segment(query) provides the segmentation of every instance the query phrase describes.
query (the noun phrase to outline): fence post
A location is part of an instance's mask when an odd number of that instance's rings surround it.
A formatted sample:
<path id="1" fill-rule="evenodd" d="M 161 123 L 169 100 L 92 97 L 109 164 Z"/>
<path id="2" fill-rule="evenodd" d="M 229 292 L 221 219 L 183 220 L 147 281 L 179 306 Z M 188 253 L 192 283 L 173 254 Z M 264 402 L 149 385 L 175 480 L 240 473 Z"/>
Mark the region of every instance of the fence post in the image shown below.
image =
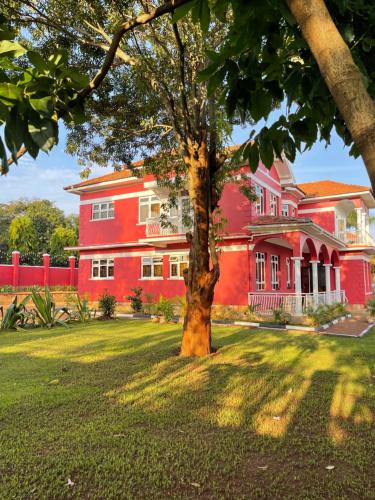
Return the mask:
<path id="1" fill-rule="evenodd" d="M 16 287 L 19 285 L 19 276 L 20 256 L 20 252 L 18 251 L 13 251 L 12 254 L 13 277 L 13 286 Z"/>
<path id="2" fill-rule="evenodd" d="M 46 253 L 47 254 L 43 254 L 43 258 L 44 276 L 44 281 L 43 283 L 45 287 L 48 287 L 49 285 L 50 264 L 50 255 Z"/>
<path id="3" fill-rule="evenodd" d="M 73 287 L 75 286 L 75 263 L 76 259 L 75 256 L 69 256 L 69 260 L 70 276 L 70 286 Z"/>

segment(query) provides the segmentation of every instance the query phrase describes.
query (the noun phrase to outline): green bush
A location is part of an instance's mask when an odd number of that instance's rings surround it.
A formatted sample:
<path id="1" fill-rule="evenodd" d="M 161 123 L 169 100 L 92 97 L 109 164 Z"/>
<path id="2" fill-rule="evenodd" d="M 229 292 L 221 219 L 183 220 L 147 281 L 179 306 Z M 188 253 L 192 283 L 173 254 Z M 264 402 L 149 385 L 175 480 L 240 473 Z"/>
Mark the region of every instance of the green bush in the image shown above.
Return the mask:
<path id="1" fill-rule="evenodd" d="M 21 329 L 25 324 L 31 317 L 26 308 L 26 305 L 30 298 L 30 296 L 28 296 L 18 303 L 18 299 L 16 295 L 13 301 L 8 307 L 5 312 L 2 306 L 0 308 L 1 317 L 0 326 L 0 330 L 15 329 Z"/>
<path id="2" fill-rule="evenodd" d="M 159 316 L 163 316 L 164 318 L 167 322 L 172 321 L 174 314 L 173 306 L 172 302 L 161 295 L 160 296 L 159 300 L 156 306 L 156 314 Z"/>
<path id="3" fill-rule="evenodd" d="M 346 314 L 346 310 L 345 305 L 340 303 L 336 303 L 331 305 L 322 305 L 318 306 L 315 310 L 311 309 L 310 308 L 307 312 L 308 319 L 309 318 L 314 326 L 319 326 L 327 323 Z"/>
<path id="4" fill-rule="evenodd" d="M 285 325 L 291 321 L 291 316 L 289 313 L 282 309 L 274 309 L 273 312 L 274 321 L 277 323 Z"/>
<path id="5" fill-rule="evenodd" d="M 154 314 L 156 306 L 154 302 L 154 295 L 151 293 L 145 293 L 144 296 L 145 301 L 143 304 L 143 310 L 145 313 L 146 314 Z"/>
<path id="6" fill-rule="evenodd" d="M 62 318 L 70 315 L 66 307 L 57 308 L 53 300 L 53 298 L 48 288 L 45 288 L 44 293 L 40 292 L 35 289 L 31 290 L 31 296 L 35 307 L 32 312 L 35 317 L 35 321 L 38 325 L 50 328 L 57 325 L 61 325 L 67 327 L 67 321 Z"/>
<path id="7" fill-rule="evenodd" d="M 371 317 L 375 317 L 375 299 L 372 299 L 367 302 L 367 309 Z"/>
<path id="8" fill-rule="evenodd" d="M 103 294 L 99 297 L 99 308 L 102 312 L 104 318 L 112 318 L 114 314 L 116 307 L 117 302 L 115 296 L 110 294 L 109 294 L 107 290 L 105 290 Z"/>
<path id="9" fill-rule="evenodd" d="M 125 298 L 131 302 L 131 306 L 132 310 L 136 313 L 138 313 L 142 312 L 143 308 L 142 293 L 143 289 L 140 287 L 135 287 L 130 289 L 130 290 L 133 294 L 134 295 L 129 295 Z"/>
<path id="10" fill-rule="evenodd" d="M 78 294 L 74 297 L 73 302 L 75 309 L 70 315 L 75 319 L 84 323 L 90 321 L 95 315 L 97 311 L 91 311 L 90 309 L 88 300 L 85 298 L 81 298 Z"/>

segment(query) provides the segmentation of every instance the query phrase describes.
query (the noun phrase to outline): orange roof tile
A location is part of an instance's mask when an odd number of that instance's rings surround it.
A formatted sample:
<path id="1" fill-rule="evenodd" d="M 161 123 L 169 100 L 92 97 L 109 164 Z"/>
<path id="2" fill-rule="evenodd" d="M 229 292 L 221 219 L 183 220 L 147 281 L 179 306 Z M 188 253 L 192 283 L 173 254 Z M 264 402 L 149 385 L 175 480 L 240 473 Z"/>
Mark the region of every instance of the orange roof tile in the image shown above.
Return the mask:
<path id="1" fill-rule="evenodd" d="M 124 170 L 114 172 L 101 176 L 86 180 L 76 184 L 68 186 L 64 188 L 66 190 L 83 187 L 84 186 L 94 185 L 102 182 L 115 181 L 113 180 L 125 179 L 133 176 L 134 175 L 131 171 L 127 169 L 122 169 Z M 142 162 L 136 162 L 132 165 L 136 166 L 140 166 Z"/>
<path id="2" fill-rule="evenodd" d="M 297 183 L 297 187 L 305 193 L 307 197 L 320 197 L 353 193 L 356 193 L 366 191 L 371 191 L 370 187 L 366 186 L 349 184 L 342 183 L 334 181 L 326 180 L 321 181 L 298 184 Z"/>

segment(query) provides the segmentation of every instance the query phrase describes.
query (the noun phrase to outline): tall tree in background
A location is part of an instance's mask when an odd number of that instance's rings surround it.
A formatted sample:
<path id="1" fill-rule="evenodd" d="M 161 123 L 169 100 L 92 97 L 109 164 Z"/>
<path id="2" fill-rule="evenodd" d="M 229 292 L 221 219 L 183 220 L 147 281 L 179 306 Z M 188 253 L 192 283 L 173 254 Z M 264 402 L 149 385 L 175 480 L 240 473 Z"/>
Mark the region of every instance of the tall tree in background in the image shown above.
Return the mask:
<path id="1" fill-rule="evenodd" d="M 26 253 L 34 251 L 36 245 L 37 239 L 37 234 L 34 228 L 30 217 L 26 216 L 18 216 L 12 220 L 9 229 L 9 246 L 12 251 L 16 250 L 22 253 Z"/>
<path id="2" fill-rule="evenodd" d="M 148 162 L 148 168 L 170 191 L 170 202 L 173 206 L 180 189 L 187 189 L 195 222 L 187 236 L 190 246 L 189 268 L 185 276 L 187 291 L 187 310 L 183 330 L 181 354 L 202 356 L 211 352 L 211 309 L 215 288 L 220 272 L 212 227 L 213 214 L 218 205 L 227 169 L 225 162 L 225 140 L 231 132 L 231 124 L 224 119 L 224 109 L 217 101 L 217 92 L 211 92 L 205 82 L 199 83 L 198 74 L 208 63 L 207 52 L 221 45 L 226 31 L 219 21 L 214 21 L 209 29 L 208 11 L 198 24 L 187 17 L 179 21 L 179 16 L 167 16 L 124 38 L 117 53 L 116 65 L 101 86 L 95 96 L 86 106 L 87 122 L 72 129 L 68 139 L 68 149 L 83 161 L 103 164 L 114 163 L 118 165 L 129 162 L 136 151 L 141 150 L 156 159 Z M 98 63 L 98 46 L 107 44 L 114 29 L 113 22 L 125 14 L 113 2 L 106 2 L 102 5 L 90 4 L 90 21 L 87 17 L 88 2 L 68 2 L 48 1 L 46 5 L 44 24 L 36 23 L 35 32 L 30 28 L 35 40 L 37 32 L 41 38 L 40 49 L 46 52 L 62 40 L 68 49 L 75 67 L 84 72 Z M 131 18 L 141 9 L 148 13 L 153 7 L 151 1 L 127 2 L 126 14 Z M 59 26 L 54 25 L 53 19 L 59 19 Z"/>

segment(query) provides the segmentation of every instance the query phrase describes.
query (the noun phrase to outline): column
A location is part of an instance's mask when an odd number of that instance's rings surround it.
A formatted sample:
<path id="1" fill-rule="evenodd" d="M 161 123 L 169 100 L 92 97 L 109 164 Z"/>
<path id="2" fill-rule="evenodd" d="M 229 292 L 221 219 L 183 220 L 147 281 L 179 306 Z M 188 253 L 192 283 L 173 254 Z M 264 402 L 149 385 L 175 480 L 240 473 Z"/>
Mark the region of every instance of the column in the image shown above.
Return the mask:
<path id="1" fill-rule="evenodd" d="M 295 314 L 298 315 L 302 315 L 302 295 L 301 272 L 301 262 L 303 259 L 303 257 L 292 257 L 291 259 L 293 260 L 294 264 L 294 275 L 295 295 L 296 299 Z"/>
<path id="2" fill-rule="evenodd" d="M 341 302 L 341 284 L 340 271 L 340 267 L 334 267 L 335 277 L 335 288 L 336 294 L 335 292 L 336 300 L 337 302 Z"/>
<path id="3" fill-rule="evenodd" d="M 312 278 L 313 292 L 313 296 L 314 306 L 316 307 L 318 306 L 319 294 L 318 296 L 319 291 L 318 286 L 318 265 L 319 261 L 315 260 L 317 261 L 310 261 L 310 262 L 312 266 Z"/>
<path id="4" fill-rule="evenodd" d="M 325 268 L 325 275 L 326 295 L 326 304 L 331 304 L 331 287 L 330 272 L 331 264 L 323 264 Z"/>
<path id="5" fill-rule="evenodd" d="M 43 259 L 44 275 L 44 279 L 43 283 L 45 287 L 48 287 L 49 285 L 49 281 L 50 263 L 50 255 L 48 254 L 43 254 Z"/>
<path id="6" fill-rule="evenodd" d="M 18 251 L 13 251 L 12 254 L 13 277 L 13 281 L 12 285 L 16 288 L 19 284 L 19 276 L 20 256 L 20 252 Z"/>
<path id="7" fill-rule="evenodd" d="M 69 270 L 70 268 L 69 278 L 70 286 L 72 287 L 76 286 L 75 279 L 75 273 L 76 275 L 75 267 L 75 263 L 76 259 L 75 256 L 70 256 L 68 257 L 69 263 Z"/>

